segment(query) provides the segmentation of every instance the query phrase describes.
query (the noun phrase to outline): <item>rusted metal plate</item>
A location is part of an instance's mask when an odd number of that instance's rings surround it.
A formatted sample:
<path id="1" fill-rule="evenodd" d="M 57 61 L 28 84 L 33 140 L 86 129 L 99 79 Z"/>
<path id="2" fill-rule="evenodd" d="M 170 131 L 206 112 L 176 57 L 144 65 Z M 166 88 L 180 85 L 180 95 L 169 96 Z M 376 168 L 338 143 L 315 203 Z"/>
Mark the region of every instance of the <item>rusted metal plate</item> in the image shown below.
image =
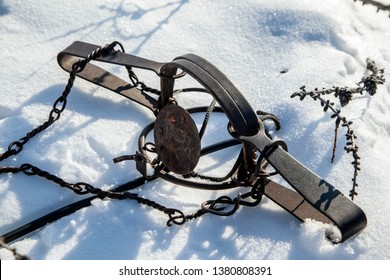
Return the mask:
<path id="1" fill-rule="evenodd" d="M 160 159 L 169 170 L 177 174 L 188 174 L 195 168 L 199 160 L 201 148 L 198 130 L 193 120 L 190 115 L 186 110 L 175 104 L 171 104 L 164 107 L 158 114 L 155 122 L 154 131 L 155 144 L 157 153 Z"/>

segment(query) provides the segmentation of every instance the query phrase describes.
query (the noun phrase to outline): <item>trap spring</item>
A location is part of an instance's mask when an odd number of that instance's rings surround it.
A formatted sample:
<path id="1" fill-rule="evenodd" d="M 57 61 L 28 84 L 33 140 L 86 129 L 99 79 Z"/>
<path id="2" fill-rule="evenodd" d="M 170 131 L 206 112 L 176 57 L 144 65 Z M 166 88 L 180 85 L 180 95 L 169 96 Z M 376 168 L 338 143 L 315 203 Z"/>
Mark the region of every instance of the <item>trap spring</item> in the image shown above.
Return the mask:
<path id="1" fill-rule="evenodd" d="M 46 122 L 29 132 L 19 140 L 11 143 L 6 151 L 0 155 L 0 162 L 21 152 L 25 144 L 32 138 L 48 128 L 59 119 L 66 106 L 68 96 L 71 91 L 75 78 L 79 77 L 115 92 L 149 109 L 156 119 L 141 132 L 138 143 L 138 150 L 135 154 L 119 156 L 113 161 L 134 160 L 141 177 L 108 191 L 104 191 L 85 182 L 70 183 L 35 166 L 27 163 L 17 167 L 0 167 L 0 173 L 23 173 L 42 177 L 70 190 L 80 195 L 89 194 L 94 195 L 85 199 L 57 210 L 1 236 L 4 243 L 8 243 L 83 207 L 90 205 L 91 200 L 96 198 L 125 199 L 134 200 L 163 212 L 169 216 L 168 225 L 181 224 L 207 213 L 225 216 L 233 214 L 240 206 L 257 206 L 264 195 L 302 221 L 312 219 L 335 225 L 341 233 L 341 239 L 331 240 L 336 243 L 344 241 L 362 230 L 367 224 L 366 216 L 360 208 L 324 179 L 315 174 L 299 162 L 288 152 L 286 143 L 280 140 L 274 141 L 268 135 L 263 122 L 267 118 L 279 125 L 276 117 L 269 114 L 258 115 L 233 83 L 218 69 L 208 61 L 194 54 L 188 54 L 175 58 L 172 62 L 161 63 L 126 54 L 121 44 L 117 42 L 101 47 L 83 42 L 74 42 L 58 55 L 58 63 L 70 75 L 67 85 L 59 98 L 55 102 Z M 210 190 L 219 190 L 237 188 L 249 188 L 249 191 L 234 198 L 223 196 L 217 199 L 204 202 L 196 213 L 186 215 L 179 210 L 166 207 L 128 191 L 158 178 L 186 187 Z M 241 151 L 233 167 L 226 175 L 219 177 L 212 177 L 200 174 L 196 170 L 201 156 L 235 145 L 241 145 Z M 228 131 L 233 138 L 205 147 L 201 147 L 201 141 L 211 113 L 224 113 L 229 120 Z M 213 100 L 209 106 L 183 109 L 177 102 L 176 95 L 188 91 L 210 94 Z M 139 81 L 134 68 L 153 71 L 160 80 L 160 89 L 154 89 Z M 130 81 L 125 81 L 92 62 L 94 61 L 123 66 L 127 70 Z M 187 74 L 200 84 L 202 88 L 175 89 L 175 81 Z M 199 132 L 191 114 L 205 112 L 205 117 Z M 293 189 L 286 187 L 270 179 L 276 175 L 281 176 Z M 153 131 L 154 143 L 146 141 L 147 136 Z M 273 172 L 268 171 L 267 165 L 273 166 Z"/>

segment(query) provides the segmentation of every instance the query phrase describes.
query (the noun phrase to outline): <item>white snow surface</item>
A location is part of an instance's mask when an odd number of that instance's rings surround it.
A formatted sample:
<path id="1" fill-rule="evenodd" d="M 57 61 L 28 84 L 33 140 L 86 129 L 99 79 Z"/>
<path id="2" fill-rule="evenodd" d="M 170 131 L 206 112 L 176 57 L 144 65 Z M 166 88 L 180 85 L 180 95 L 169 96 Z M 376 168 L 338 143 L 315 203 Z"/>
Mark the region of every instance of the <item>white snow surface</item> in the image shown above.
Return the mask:
<path id="1" fill-rule="evenodd" d="M 367 229 L 341 244 L 332 244 L 323 236 L 329 226 L 313 221 L 300 222 L 266 198 L 255 208 L 243 207 L 229 218 L 207 215 L 181 226 L 166 227 L 167 216 L 149 207 L 142 206 L 133 201 L 93 200 L 93 205 L 63 218 L 12 243 L 12 247 L 34 259 L 345 259 L 390 259 L 390 253 L 390 172 L 390 84 L 390 19 L 388 14 L 350 0 L 249 0 L 243 1 L 223 0 L 165 0 L 159 1 L 63 0 L 42 1 L 0 0 L 0 76 L 0 152 L 4 152 L 12 141 L 17 140 L 46 119 L 53 103 L 66 85 L 68 75 L 57 65 L 56 55 L 76 40 L 102 45 L 119 40 L 128 53 L 158 61 L 169 61 L 182 54 L 195 53 L 212 62 L 234 82 L 255 110 L 271 112 L 280 117 L 283 129 L 273 132 L 275 137 L 285 140 L 293 156 L 348 196 L 352 183 L 352 157 L 342 150 L 345 143 L 344 131 L 340 129 L 335 163 L 331 164 L 334 122 L 313 99 L 291 99 L 290 95 L 304 85 L 309 89 L 337 86 L 354 86 L 366 74 L 366 58 L 372 58 L 379 68 L 384 68 L 387 81 L 374 96 L 357 96 L 342 112 L 353 123 L 362 164 L 358 179 L 358 195 L 354 201 L 365 211 L 368 218 Z M 2 161 L 0 166 L 20 165 L 26 162 L 33 164 L 70 182 L 85 182 L 106 189 L 139 177 L 134 162 L 113 163 L 112 158 L 125 154 L 135 154 L 139 132 L 155 118 L 149 111 L 121 96 L 77 78 L 66 108 L 59 121 L 28 143 L 20 154 Z M 17 174 L 2 174 L 0 178 L 0 234 L 5 233 L 29 221 L 81 198 L 73 193 L 41 178 Z M 224 195 L 235 196 L 239 190 L 203 191 L 174 185 L 161 180 L 155 180 L 133 191 L 144 197 L 189 213 L 196 211 L 202 202 Z M 213 175 L 222 174 L 238 149 L 232 148 L 228 151 L 202 158 L 200 170 Z M 229 137 L 224 117 L 212 116 L 205 144 Z M 177 98 L 180 106 L 209 105 L 210 98 L 203 95 L 183 94 Z M 159 87 L 159 79 L 155 74 L 138 70 L 141 80 L 153 87 Z M 0 259 L 13 258 L 7 250 L 0 249 Z M 185 78 L 182 84 L 193 82 Z M 116 66 L 111 71 L 122 71 Z"/>

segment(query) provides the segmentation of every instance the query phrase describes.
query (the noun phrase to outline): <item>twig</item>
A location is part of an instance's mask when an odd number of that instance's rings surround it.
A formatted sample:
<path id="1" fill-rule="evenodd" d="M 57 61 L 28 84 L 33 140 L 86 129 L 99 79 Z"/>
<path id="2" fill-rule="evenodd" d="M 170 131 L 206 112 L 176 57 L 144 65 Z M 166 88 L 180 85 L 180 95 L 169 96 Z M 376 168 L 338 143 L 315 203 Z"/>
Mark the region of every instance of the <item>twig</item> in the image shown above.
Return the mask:
<path id="1" fill-rule="evenodd" d="M 363 77 L 356 88 L 344 87 L 334 87 L 330 89 L 325 89 L 319 90 L 316 88 L 312 91 L 306 91 L 305 85 L 301 87 L 299 92 L 294 92 L 290 98 L 299 97 L 301 101 L 305 99 L 306 96 L 310 96 L 313 100 L 317 101 L 318 100 L 323 108 L 324 112 L 329 110 L 332 111 L 331 118 L 335 118 L 334 142 L 331 162 L 334 163 L 337 142 L 338 132 L 340 124 L 347 129 L 347 133 L 345 135 L 347 141 L 344 149 L 347 153 L 351 153 L 354 160 L 350 163 L 354 166 L 354 174 L 352 180 L 352 188 L 349 195 L 353 201 L 355 195 L 357 195 L 356 188 L 358 185 L 357 181 L 358 171 L 360 171 L 360 157 L 358 154 L 359 149 L 355 141 L 357 138 L 351 126 L 353 122 L 348 120 L 342 115 L 340 110 L 334 107 L 335 104 L 329 100 L 324 99 L 322 96 L 332 94 L 339 100 L 341 107 L 347 106 L 352 99 L 354 94 L 364 94 L 365 91 L 371 96 L 376 94 L 378 85 L 384 84 L 385 80 L 383 73 L 384 73 L 384 69 L 379 69 L 373 60 L 367 59 L 367 69 L 372 73 L 367 77 Z"/>
<path id="2" fill-rule="evenodd" d="M 334 162 L 336 150 L 337 148 L 337 142 L 339 126 L 340 122 L 336 122 L 338 121 L 336 120 L 334 132 L 334 137 L 333 146 L 331 162 L 332 163 Z"/>
<path id="3" fill-rule="evenodd" d="M 362 5 L 364 5 L 368 4 L 376 7 L 377 8 L 377 12 L 381 11 L 379 10 L 385 11 L 389 11 L 389 18 L 390 16 L 390 5 L 386 5 L 382 3 L 376 1 L 370 0 L 354 0 L 354 2 L 358 1 L 362 2 Z"/>

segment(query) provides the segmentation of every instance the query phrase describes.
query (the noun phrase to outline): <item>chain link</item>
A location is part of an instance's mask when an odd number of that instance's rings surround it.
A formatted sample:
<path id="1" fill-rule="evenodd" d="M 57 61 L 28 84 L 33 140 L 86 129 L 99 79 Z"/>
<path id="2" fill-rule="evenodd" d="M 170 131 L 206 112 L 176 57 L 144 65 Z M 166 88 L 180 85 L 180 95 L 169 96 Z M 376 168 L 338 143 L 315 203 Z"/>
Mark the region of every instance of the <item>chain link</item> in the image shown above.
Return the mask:
<path id="1" fill-rule="evenodd" d="M 140 81 L 138 77 L 130 66 L 126 66 L 129 78 L 133 85 L 135 87 L 143 92 L 148 92 L 153 94 L 160 95 L 161 93 L 161 91 L 154 88 L 148 86 L 143 82 Z"/>

